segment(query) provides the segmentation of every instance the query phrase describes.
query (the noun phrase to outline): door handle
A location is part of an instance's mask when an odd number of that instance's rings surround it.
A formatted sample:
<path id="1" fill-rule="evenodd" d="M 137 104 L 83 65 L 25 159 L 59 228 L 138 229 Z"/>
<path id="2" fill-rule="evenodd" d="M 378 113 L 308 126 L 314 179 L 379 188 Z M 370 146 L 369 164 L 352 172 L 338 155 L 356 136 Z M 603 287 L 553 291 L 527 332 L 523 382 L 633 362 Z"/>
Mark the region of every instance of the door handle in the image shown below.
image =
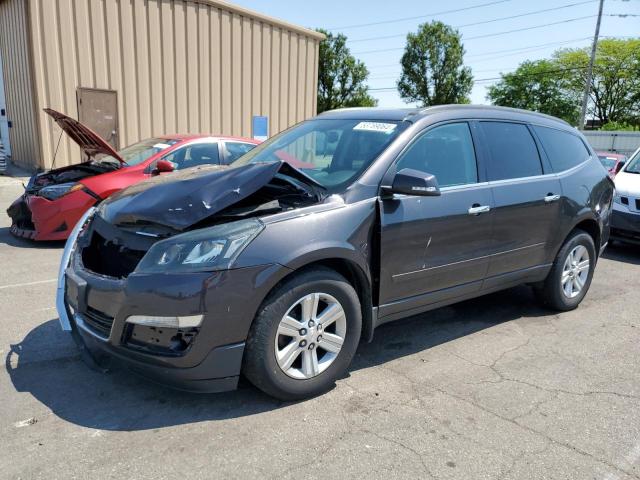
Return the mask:
<path id="1" fill-rule="evenodd" d="M 482 213 L 486 213 L 490 211 L 490 206 L 488 205 L 481 206 L 477 204 L 474 204 L 473 206 L 468 209 L 468 214 L 471 215 L 478 215 Z"/>
<path id="2" fill-rule="evenodd" d="M 560 199 L 560 195 L 550 193 L 546 196 L 544 197 L 544 201 L 547 203 L 549 203 L 557 201 Z"/>

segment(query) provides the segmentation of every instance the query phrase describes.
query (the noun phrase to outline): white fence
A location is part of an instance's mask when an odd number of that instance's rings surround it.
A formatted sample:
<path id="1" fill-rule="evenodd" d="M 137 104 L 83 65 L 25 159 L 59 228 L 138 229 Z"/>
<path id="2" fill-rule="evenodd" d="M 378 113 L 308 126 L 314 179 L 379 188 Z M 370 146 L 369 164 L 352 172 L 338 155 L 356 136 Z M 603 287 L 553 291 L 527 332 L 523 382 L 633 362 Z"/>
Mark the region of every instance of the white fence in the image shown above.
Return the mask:
<path id="1" fill-rule="evenodd" d="M 581 131 L 596 151 L 606 151 L 623 154 L 629 156 L 640 147 L 640 132 L 618 131 Z"/>

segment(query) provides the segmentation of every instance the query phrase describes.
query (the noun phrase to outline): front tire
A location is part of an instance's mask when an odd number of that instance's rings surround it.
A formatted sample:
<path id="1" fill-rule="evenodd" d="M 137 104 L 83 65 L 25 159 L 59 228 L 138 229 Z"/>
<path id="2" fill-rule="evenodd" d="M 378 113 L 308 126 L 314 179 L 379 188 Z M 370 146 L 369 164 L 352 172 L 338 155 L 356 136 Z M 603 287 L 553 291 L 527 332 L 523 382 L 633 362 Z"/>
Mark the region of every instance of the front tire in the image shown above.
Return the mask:
<path id="1" fill-rule="evenodd" d="M 558 253 L 549 274 L 537 292 L 539 299 L 547 306 L 560 311 L 568 311 L 577 308 L 589 289 L 593 275 L 597 258 L 594 242 L 591 236 L 582 230 L 575 230 L 567 239 Z"/>
<path id="2" fill-rule="evenodd" d="M 358 295 L 346 279 L 334 271 L 323 267 L 318 267 L 298 274 L 287 280 L 269 295 L 262 306 L 250 330 L 247 341 L 243 365 L 243 373 L 255 386 L 272 396 L 284 400 L 295 400 L 314 396 L 329 390 L 347 370 L 357 349 L 361 333 L 362 319 Z"/>

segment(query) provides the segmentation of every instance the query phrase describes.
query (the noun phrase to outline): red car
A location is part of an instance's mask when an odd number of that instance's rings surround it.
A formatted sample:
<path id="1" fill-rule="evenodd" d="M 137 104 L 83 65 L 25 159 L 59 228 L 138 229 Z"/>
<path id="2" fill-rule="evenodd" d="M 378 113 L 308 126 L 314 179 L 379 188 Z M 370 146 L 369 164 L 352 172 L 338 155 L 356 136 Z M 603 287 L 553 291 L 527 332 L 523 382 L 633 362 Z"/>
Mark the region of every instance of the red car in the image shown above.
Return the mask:
<path id="1" fill-rule="evenodd" d="M 83 124 L 63 114 L 50 109 L 44 109 L 56 122 L 80 147 L 87 160 L 82 163 L 59 168 L 31 176 L 24 193 L 8 208 L 7 213 L 12 219 L 11 233 L 17 236 L 38 240 L 65 240 L 76 223 L 87 209 L 119 190 L 161 173 L 206 164 L 228 164 L 255 147 L 259 142 L 251 139 L 208 135 L 169 135 L 148 139 L 129 146 L 117 152 L 102 138 Z"/>
<path id="2" fill-rule="evenodd" d="M 625 155 L 608 152 L 597 151 L 596 153 L 601 163 L 608 171 L 611 178 L 615 177 L 615 176 L 622 168 L 628 159 Z"/>

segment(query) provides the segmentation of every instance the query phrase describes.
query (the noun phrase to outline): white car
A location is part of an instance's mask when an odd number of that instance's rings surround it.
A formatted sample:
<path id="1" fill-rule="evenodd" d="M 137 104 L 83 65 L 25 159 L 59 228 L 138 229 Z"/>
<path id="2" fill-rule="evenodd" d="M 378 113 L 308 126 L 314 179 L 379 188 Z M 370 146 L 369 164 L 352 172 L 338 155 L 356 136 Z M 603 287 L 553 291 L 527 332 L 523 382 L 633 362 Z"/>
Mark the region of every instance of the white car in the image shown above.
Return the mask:
<path id="1" fill-rule="evenodd" d="M 613 212 L 611 222 L 611 238 L 632 243 L 640 244 L 640 147 L 632 156 L 631 158 L 615 177 L 615 190 Z"/>

